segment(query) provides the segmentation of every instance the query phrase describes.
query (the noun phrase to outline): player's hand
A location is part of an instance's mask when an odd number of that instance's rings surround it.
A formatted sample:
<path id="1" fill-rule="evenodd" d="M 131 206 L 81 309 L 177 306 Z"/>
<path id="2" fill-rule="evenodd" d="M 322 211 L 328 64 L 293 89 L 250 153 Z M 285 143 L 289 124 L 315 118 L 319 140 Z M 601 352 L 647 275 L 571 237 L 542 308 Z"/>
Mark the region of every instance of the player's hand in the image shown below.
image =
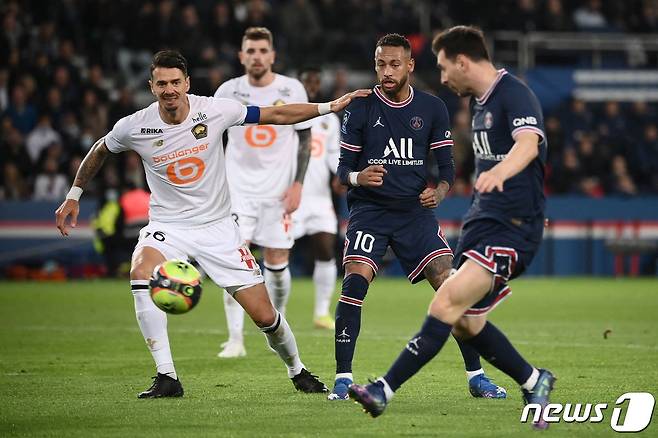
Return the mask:
<path id="1" fill-rule="evenodd" d="M 445 193 L 441 190 L 428 187 L 429 188 L 424 189 L 419 196 L 420 203 L 422 207 L 433 209 L 437 207 L 445 197 Z"/>
<path id="2" fill-rule="evenodd" d="M 383 185 L 383 178 L 387 171 L 382 165 L 371 165 L 359 172 L 357 177 L 357 181 L 360 186 L 371 187 L 377 187 Z"/>
<path id="3" fill-rule="evenodd" d="M 483 193 L 487 193 L 491 192 L 496 188 L 499 192 L 503 192 L 504 179 L 497 173 L 495 167 L 490 170 L 481 173 L 477 179 L 474 187 L 477 192 Z"/>
<path id="4" fill-rule="evenodd" d="M 301 202 L 302 184 L 298 182 L 295 182 L 287 189 L 282 198 L 284 209 L 286 214 L 290 214 L 297 210 Z"/>
<path id="5" fill-rule="evenodd" d="M 68 216 L 72 216 L 70 222 L 71 227 L 75 228 L 77 224 L 77 220 L 79 212 L 79 202 L 75 200 L 71 199 L 66 199 L 59 207 L 55 212 L 56 220 L 56 225 L 63 237 L 64 236 L 69 236 L 68 229 L 66 222 Z"/>
<path id="6" fill-rule="evenodd" d="M 359 89 L 352 92 L 346 94 L 341 97 L 330 102 L 330 108 L 332 112 L 336 113 L 342 110 L 350 104 L 353 99 L 358 98 L 365 97 L 372 93 L 372 90 L 368 89 Z"/>
<path id="7" fill-rule="evenodd" d="M 344 195 L 347 191 L 347 187 L 341 183 L 339 178 L 335 175 L 334 175 L 331 180 L 331 186 L 333 193 L 339 196 L 340 196 Z"/>

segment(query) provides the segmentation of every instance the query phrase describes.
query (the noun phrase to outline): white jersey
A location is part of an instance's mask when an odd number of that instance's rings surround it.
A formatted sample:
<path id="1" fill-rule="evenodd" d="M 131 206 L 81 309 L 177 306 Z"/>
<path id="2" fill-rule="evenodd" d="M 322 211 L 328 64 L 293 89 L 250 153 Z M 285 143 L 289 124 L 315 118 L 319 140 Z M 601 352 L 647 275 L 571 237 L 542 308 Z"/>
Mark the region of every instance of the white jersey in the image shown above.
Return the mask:
<path id="1" fill-rule="evenodd" d="M 302 202 L 305 198 L 312 197 L 318 197 L 331 198 L 331 193 L 329 183 L 331 174 L 336 173 L 340 154 L 340 122 L 338 118 L 335 114 L 326 114 L 326 115 L 312 119 L 312 137 L 311 156 L 304 181 L 302 195 Z"/>
<path id="2" fill-rule="evenodd" d="M 105 143 L 110 151 L 116 153 L 133 149 L 140 155 L 144 164 L 147 182 L 151 192 L 149 216 L 151 221 L 182 224 L 188 226 L 203 225 L 215 222 L 230 215 L 231 204 L 226 177 L 222 133 L 230 127 L 243 124 L 247 115 L 247 107 L 233 100 L 187 95 L 191 109 L 186 120 L 179 124 L 167 124 L 161 119 L 157 101 L 140 111 L 119 120 L 105 138 Z"/>
<path id="3" fill-rule="evenodd" d="M 311 121 L 307 121 L 296 124 L 279 126 L 264 125 L 230 128 L 226 155 L 228 176 L 231 192 L 243 197 L 262 199 L 280 198 L 294 180 L 296 170 L 299 139 L 295 131 L 311 128 Z M 265 87 L 250 86 L 247 75 L 232 79 L 222 84 L 215 93 L 215 97 L 234 99 L 246 105 L 269 106 L 291 103 L 301 103 L 308 102 L 307 94 L 301 83 L 296 79 L 277 74 L 273 82 Z"/>

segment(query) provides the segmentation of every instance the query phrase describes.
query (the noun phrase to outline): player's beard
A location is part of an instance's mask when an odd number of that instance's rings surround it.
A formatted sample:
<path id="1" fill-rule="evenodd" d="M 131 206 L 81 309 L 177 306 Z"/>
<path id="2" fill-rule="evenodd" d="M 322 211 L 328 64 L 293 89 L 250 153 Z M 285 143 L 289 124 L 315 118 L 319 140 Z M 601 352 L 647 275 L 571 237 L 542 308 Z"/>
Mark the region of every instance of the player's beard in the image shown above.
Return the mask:
<path id="1" fill-rule="evenodd" d="M 399 94 L 402 89 L 407 86 L 409 77 L 408 75 L 402 79 L 404 80 L 399 81 L 393 80 L 395 79 L 387 78 L 386 80 L 395 82 L 396 86 L 392 88 L 388 89 L 384 87 L 384 78 L 380 82 L 381 90 L 389 99 L 395 101 Z"/>
<path id="2" fill-rule="evenodd" d="M 268 69 L 261 65 L 262 66 L 255 66 L 249 69 L 248 74 L 250 77 L 256 80 L 260 80 L 268 71 Z"/>

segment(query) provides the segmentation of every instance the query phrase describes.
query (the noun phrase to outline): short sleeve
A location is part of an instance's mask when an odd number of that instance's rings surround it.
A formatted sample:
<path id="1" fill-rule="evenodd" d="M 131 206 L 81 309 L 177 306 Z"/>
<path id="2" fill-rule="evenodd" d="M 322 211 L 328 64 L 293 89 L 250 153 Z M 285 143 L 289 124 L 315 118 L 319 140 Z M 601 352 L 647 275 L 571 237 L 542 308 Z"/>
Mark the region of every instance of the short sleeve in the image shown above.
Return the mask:
<path id="1" fill-rule="evenodd" d="M 293 103 L 308 103 L 308 97 L 306 92 L 302 84 L 297 80 L 292 81 L 294 85 L 293 90 L 294 94 L 290 102 Z M 310 119 L 305 121 L 297 123 L 293 125 L 294 129 L 298 131 L 301 130 L 310 129 L 312 126 L 312 119 Z"/>
<path id="2" fill-rule="evenodd" d="M 528 88 L 524 86 L 519 86 L 511 93 L 506 93 L 505 104 L 505 110 L 507 117 L 507 122 L 513 139 L 521 132 L 535 132 L 540 138 L 540 142 L 545 138 L 543 117 L 540 104 L 533 92 Z"/>
<path id="3" fill-rule="evenodd" d="M 355 100 L 345 109 L 343 114 L 340 131 L 341 132 L 340 147 L 355 152 L 361 152 L 364 143 L 363 134 L 364 120 L 367 118 L 365 112 L 366 108 L 360 100 Z"/>
<path id="4" fill-rule="evenodd" d="M 104 142 L 110 152 L 117 153 L 130 150 L 131 149 L 129 139 L 129 125 L 127 117 L 124 117 L 117 122 L 109 133 L 107 133 L 104 139 Z"/>
<path id="5" fill-rule="evenodd" d="M 214 98 L 213 104 L 223 116 L 226 122 L 226 128 L 233 126 L 238 126 L 244 124 L 247 113 L 247 107 L 241 103 L 232 99 L 220 98 Z"/>
<path id="6" fill-rule="evenodd" d="M 219 86 L 214 95 L 214 97 L 219 98 L 231 98 L 230 84 L 228 83 L 231 81 L 226 81 Z"/>
<path id="7" fill-rule="evenodd" d="M 433 106 L 433 115 L 432 126 L 430 136 L 430 149 L 436 149 L 444 147 L 453 147 L 453 141 L 451 135 L 451 130 L 449 116 L 445 103 L 441 99 L 436 99 L 437 101 Z"/>

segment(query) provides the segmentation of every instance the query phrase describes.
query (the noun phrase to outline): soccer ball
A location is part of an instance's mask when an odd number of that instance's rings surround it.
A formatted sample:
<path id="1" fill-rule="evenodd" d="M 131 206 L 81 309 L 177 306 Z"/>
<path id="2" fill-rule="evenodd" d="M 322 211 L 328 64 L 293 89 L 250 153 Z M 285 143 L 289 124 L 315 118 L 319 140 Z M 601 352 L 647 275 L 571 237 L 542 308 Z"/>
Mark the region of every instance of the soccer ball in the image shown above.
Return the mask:
<path id="1" fill-rule="evenodd" d="M 150 294 L 153 301 L 157 307 L 166 312 L 172 314 L 181 314 L 190 311 L 198 302 L 200 298 L 202 289 L 201 282 L 201 273 L 192 265 L 185 261 L 173 259 L 164 262 L 155 268 L 150 283 Z"/>

